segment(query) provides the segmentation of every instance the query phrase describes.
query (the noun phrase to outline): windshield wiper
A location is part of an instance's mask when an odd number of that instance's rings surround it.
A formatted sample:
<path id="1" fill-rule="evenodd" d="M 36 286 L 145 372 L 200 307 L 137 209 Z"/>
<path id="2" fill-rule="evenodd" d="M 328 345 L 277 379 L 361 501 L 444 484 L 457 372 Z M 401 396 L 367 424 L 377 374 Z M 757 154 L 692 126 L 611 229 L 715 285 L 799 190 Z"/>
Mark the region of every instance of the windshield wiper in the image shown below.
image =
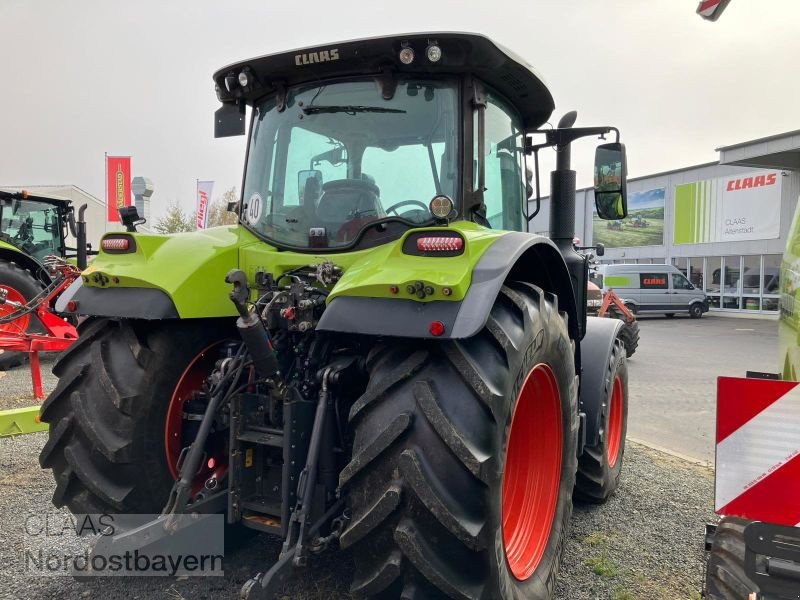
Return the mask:
<path id="1" fill-rule="evenodd" d="M 311 106 L 303 107 L 302 110 L 305 114 L 345 113 L 351 115 L 358 113 L 406 113 L 406 110 L 391 108 L 369 106 L 349 105 L 323 105 L 315 106 Z"/>

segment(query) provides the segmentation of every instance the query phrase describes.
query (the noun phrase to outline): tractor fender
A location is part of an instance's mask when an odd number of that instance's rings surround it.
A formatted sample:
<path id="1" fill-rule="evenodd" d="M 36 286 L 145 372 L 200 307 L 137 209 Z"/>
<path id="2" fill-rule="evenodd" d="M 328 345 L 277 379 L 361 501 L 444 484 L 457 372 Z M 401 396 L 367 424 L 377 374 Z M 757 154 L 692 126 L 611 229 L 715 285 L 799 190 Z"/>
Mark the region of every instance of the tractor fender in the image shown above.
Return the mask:
<path id="1" fill-rule="evenodd" d="M 510 232 L 502 236 L 485 251 L 473 269 L 469 290 L 462 301 L 437 301 L 425 303 L 404 299 L 339 296 L 331 301 L 317 326 L 317 330 L 387 336 L 421 338 L 435 338 L 430 327 L 436 320 L 444 324 L 444 331 L 436 339 L 462 339 L 474 336 L 485 326 L 490 311 L 504 283 L 508 280 L 522 281 L 534 284 L 558 296 L 560 310 L 567 312 L 570 338 L 578 340 L 578 314 L 573 291 L 566 265 L 557 247 L 546 237 L 520 232 Z"/>
<path id="2" fill-rule="evenodd" d="M 601 420 L 603 416 L 603 406 L 606 401 L 605 394 L 606 387 L 605 381 L 614 344 L 623 325 L 622 321 L 617 319 L 594 317 L 587 317 L 586 333 L 580 345 L 582 361 L 580 388 L 580 411 L 586 414 L 586 446 L 594 446 L 598 444 Z"/>
<path id="3" fill-rule="evenodd" d="M 15 247 L 0 241 L 0 260 L 14 263 L 20 267 L 30 272 L 35 279 L 42 282 L 46 285 L 50 283 L 51 279 L 46 269 L 37 260 L 21 251 Z"/>
<path id="4" fill-rule="evenodd" d="M 143 233 L 111 233 L 106 235 L 123 235 L 135 240 L 131 252 L 115 254 L 101 251 L 81 276 L 82 283 L 74 283 L 65 291 L 63 303 L 58 303 L 59 308 L 63 308 L 67 300 L 75 301 L 75 313 L 81 315 L 154 320 L 227 317 L 236 315 L 236 311 L 229 299 L 230 286 L 225 281 L 225 275 L 239 264 L 239 250 L 243 244 L 255 242 L 255 238 L 238 226 L 208 228 L 197 232 L 166 235 Z"/>
<path id="5" fill-rule="evenodd" d="M 70 313 L 68 302 L 75 302 L 75 314 L 105 317 L 120 317 L 150 320 L 173 319 L 180 318 L 177 309 L 172 299 L 163 290 L 152 288 L 130 288 L 100 289 L 84 286 L 82 279 L 78 278 L 57 298 L 54 309 L 59 313 Z"/>

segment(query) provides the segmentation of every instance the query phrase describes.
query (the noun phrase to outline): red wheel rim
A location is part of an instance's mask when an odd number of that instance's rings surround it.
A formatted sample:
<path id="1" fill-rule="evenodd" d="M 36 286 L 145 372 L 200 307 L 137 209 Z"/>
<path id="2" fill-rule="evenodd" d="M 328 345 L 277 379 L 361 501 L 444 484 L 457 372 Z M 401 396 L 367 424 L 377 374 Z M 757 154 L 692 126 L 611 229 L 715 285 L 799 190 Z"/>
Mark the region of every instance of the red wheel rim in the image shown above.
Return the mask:
<path id="1" fill-rule="evenodd" d="M 614 381 L 609 411 L 608 444 L 608 462 L 611 467 L 615 466 L 619 457 L 622 439 L 624 399 L 623 388 L 621 379 L 617 376 Z"/>
<path id="2" fill-rule="evenodd" d="M 8 323 L 0 323 L 0 332 L 5 333 L 18 333 L 27 331 L 28 326 L 30 322 L 30 313 L 25 315 Z M 21 293 L 14 288 L 3 284 L 0 288 L 7 291 L 7 300 L 25 305 L 27 301 Z M 5 317 L 15 312 L 19 309 L 6 303 L 0 304 L 0 317 Z"/>
<path id="3" fill-rule="evenodd" d="M 210 374 L 219 355 L 216 349 L 225 342 L 218 342 L 206 348 L 193 358 L 181 376 L 172 394 L 167 412 L 165 428 L 165 447 L 167 464 L 173 478 L 177 479 L 179 474 L 176 466 L 182 450 L 191 440 L 183 441 L 184 405 L 191 397 L 193 391 L 200 390 L 205 380 Z M 228 470 L 227 436 L 225 432 L 210 433 L 206 447 L 206 455 L 202 465 L 193 482 L 192 493 L 195 494 L 201 490 L 207 480 L 214 476 L 220 482 Z"/>
<path id="4" fill-rule="evenodd" d="M 547 364 L 537 364 L 528 375 L 518 396 L 508 438 L 502 492 L 502 520 L 504 545 L 509 567 L 517 580 L 526 580 L 535 572 L 545 552 L 554 520 L 560 488 L 563 443 L 561 402 L 558 386 L 552 369 Z"/>

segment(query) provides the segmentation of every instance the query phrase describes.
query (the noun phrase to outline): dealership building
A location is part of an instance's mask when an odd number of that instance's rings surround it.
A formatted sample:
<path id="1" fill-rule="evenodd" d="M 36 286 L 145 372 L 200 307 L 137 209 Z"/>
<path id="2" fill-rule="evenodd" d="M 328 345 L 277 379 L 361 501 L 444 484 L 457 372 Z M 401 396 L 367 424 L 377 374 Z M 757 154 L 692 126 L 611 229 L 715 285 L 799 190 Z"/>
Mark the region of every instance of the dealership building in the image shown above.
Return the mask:
<path id="1" fill-rule="evenodd" d="M 619 221 L 601 221 L 594 214 L 593 189 L 578 189 L 576 204 L 576 235 L 585 246 L 603 242 L 606 250 L 599 263 L 669 263 L 680 269 L 695 286 L 705 290 L 710 299 L 711 310 L 729 314 L 777 315 L 780 290 L 779 273 L 781 257 L 792 227 L 792 220 L 800 192 L 800 130 L 718 148 L 719 161 L 628 179 L 628 217 Z M 530 231 L 547 235 L 549 223 L 549 199 L 544 197 L 539 214 L 530 222 Z"/>

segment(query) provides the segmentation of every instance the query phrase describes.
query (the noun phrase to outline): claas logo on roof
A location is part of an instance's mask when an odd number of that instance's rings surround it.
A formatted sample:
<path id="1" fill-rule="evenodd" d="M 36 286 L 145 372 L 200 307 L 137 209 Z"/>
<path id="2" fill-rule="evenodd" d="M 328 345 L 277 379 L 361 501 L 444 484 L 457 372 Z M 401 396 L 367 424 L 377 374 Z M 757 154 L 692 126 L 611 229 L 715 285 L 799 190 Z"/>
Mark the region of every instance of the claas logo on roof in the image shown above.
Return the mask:
<path id="1" fill-rule="evenodd" d="M 716 21 L 721 15 L 731 0 L 700 0 L 698 7 L 696 12 L 704 19 L 711 21 Z"/>

